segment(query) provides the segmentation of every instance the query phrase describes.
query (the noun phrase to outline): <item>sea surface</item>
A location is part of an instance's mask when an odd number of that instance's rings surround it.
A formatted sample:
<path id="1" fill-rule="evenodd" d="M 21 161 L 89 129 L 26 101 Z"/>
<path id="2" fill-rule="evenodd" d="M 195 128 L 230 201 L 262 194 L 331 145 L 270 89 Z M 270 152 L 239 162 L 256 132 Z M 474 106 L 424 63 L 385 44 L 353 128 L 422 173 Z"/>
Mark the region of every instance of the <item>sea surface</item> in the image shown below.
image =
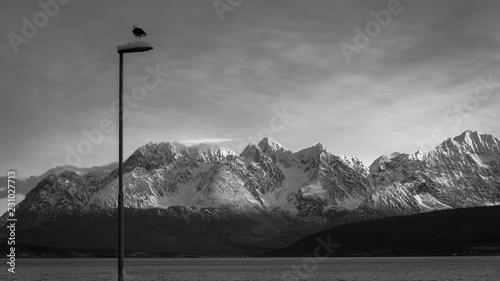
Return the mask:
<path id="1" fill-rule="evenodd" d="M 198 280 L 209 281 L 240 280 L 303 280 L 372 281 L 412 280 L 441 281 L 453 280 L 474 281 L 484 280 L 493 281 L 500 281 L 500 257 L 391 257 L 387 258 L 333 258 L 321 260 L 315 260 L 311 258 L 179 258 L 175 259 L 161 258 L 125 258 L 125 280 L 185 280 L 194 281 Z M 16 260 L 15 275 L 7 271 L 8 265 L 4 264 L 0 280 L 12 280 L 35 281 L 41 280 L 54 281 L 58 280 L 71 281 L 101 281 L 117 280 L 117 259 L 89 259 L 85 258 L 65 259 L 41 259 L 21 258 Z"/>

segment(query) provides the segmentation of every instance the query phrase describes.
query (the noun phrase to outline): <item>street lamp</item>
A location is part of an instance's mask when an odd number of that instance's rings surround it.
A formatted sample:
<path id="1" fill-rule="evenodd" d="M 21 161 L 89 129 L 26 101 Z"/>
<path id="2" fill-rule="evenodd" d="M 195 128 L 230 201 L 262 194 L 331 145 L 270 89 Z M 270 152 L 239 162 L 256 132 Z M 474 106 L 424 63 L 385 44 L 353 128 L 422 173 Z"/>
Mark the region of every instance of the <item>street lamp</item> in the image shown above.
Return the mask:
<path id="1" fill-rule="evenodd" d="M 144 41 L 136 41 L 120 45 L 117 48 L 119 55 L 119 178 L 118 209 L 118 245 L 119 249 L 118 266 L 118 281 L 124 281 L 124 218 L 123 193 L 123 165 L 122 167 L 123 159 L 123 53 L 145 52 L 154 48 Z"/>

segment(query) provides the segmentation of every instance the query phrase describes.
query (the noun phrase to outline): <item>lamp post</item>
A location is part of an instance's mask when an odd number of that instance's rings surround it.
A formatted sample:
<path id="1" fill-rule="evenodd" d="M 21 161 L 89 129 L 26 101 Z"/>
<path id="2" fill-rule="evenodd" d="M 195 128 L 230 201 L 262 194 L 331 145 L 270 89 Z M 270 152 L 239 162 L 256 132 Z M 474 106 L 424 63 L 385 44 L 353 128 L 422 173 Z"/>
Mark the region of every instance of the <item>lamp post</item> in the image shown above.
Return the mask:
<path id="1" fill-rule="evenodd" d="M 154 48 L 144 41 L 136 41 L 120 45 L 117 48 L 119 55 L 119 176 L 118 207 L 118 245 L 119 249 L 118 262 L 118 281 L 124 281 L 124 217 L 123 194 L 123 118 L 123 53 L 145 52 Z"/>

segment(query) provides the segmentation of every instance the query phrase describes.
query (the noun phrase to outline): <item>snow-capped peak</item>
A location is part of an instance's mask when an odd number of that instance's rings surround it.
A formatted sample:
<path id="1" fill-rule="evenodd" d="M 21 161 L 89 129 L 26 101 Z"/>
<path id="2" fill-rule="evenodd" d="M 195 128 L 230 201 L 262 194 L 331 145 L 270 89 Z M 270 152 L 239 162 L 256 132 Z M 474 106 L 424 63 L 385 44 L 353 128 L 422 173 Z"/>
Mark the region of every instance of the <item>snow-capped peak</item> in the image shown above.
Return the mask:
<path id="1" fill-rule="evenodd" d="M 194 146 L 187 149 L 186 152 L 188 152 L 191 157 L 197 160 L 212 161 L 210 160 L 216 159 L 220 160 L 226 158 L 226 157 L 231 155 L 235 156 L 238 155 L 231 150 L 224 148 L 219 147 L 215 148 L 207 149 L 203 149 Z"/>
<path id="2" fill-rule="evenodd" d="M 479 140 L 480 138 L 479 134 L 480 135 L 477 131 L 473 131 L 467 130 L 460 135 L 453 138 L 453 140 L 460 144 L 470 144 Z"/>
<path id="3" fill-rule="evenodd" d="M 324 152 L 328 152 L 326 148 L 323 144 L 319 143 L 314 146 L 299 151 L 300 154 L 307 155 L 316 155 L 320 154 Z"/>
<path id="4" fill-rule="evenodd" d="M 259 142 L 258 147 L 264 152 L 270 151 L 275 152 L 280 150 L 287 151 L 288 151 L 286 148 L 277 142 L 271 139 L 266 137 L 267 138 L 264 138 Z"/>
<path id="5" fill-rule="evenodd" d="M 453 142 L 457 143 L 457 144 L 470 150 L 475 151 L 478 149 L 486 149 L 494 151 L 500 150 L 500 142 L 495 136 L 488 134 L 482 134 L 476 131 L 467 130 L 457 137 L 453 138 Z"/>
<path id="6" fill-rule="evenodd" d="M 419 150 L 414 153 L 410 155 L 409 156 L 409 160 L 421 160 L 419 161 L 423 160 L 425 153 L 420 150 Z"/>
<path id="7" fill-rule="evenodd" d="M 321 143 L 319 143 L 314 146 L 317 150 L 324 152 L 327 152 L 327 150 L 325 146 Z"/>
<path id="8" fill-rule="evenodd" d="M 319 143 L 314 146 L 304 149 L 301 150 L 293 154 L 302 161 L 311 161 L 309 160 L 319 161 L 320 158 L 321 160 L 322 155 L 328 154 L 329 153 L 325 147 L 320 143 Z"/>
<path id="9" fill-rule="evenodd" d="M 229 149 L 218 146 L 218 145 L 206 143 L 201 143 L 189 146 L 183 144 L 178 142 L 167 143 L 163 142 L 157 143 L 155 144 L 150 142 L 144 146 L 139 149 L 143 152 L 151 152 L 160 150 L 164 151 L 168 151 L 173 154 L 187 154 L 192 157 L 196 158 L 203 155 L 211 155 L 216 156 L 225 157 L 229 155 L 236 155 L 236 153 Z"/>
<path id="10" fill-rule="evenodd" d="M 155 143 L 150 142 L 145 145 L 141 147 L 137 150 L 145 154 L 153 152 L 163 151 L 165 152 L 167 151 L 173 153 L 177 152 L 177 148 L 173 145 L 172 144 L 167 142 L 163 142 Z"/>

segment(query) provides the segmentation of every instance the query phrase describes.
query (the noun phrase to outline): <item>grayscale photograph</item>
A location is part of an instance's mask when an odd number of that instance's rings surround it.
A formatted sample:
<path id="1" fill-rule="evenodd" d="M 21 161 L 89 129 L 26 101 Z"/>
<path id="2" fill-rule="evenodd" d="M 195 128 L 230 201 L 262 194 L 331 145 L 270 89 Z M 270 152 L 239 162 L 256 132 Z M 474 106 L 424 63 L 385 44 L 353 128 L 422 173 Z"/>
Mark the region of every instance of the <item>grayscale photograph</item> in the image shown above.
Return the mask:
<path id="1" fill-rule="evenodd" d="M 500 1 L 487 0 L 215 0 L 2 0 L 0 4 L 0 94 L 2 100 L 0 114 L 0 280 L 25 281 L 155 281 L 159 280 L 194 281 L 498 281 L 500 277 Z"/>

